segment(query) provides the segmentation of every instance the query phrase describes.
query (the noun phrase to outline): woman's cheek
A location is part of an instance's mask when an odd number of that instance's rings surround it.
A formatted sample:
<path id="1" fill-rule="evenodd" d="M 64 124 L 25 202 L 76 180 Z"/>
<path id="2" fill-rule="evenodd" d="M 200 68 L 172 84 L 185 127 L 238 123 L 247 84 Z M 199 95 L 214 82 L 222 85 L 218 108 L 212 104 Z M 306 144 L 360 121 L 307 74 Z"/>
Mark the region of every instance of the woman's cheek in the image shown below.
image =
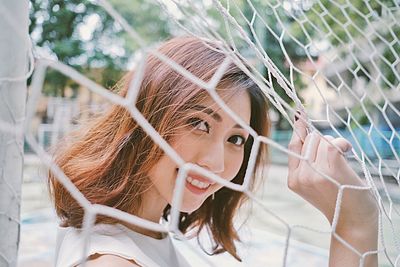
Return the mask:
<path id="1" fill-rule="evenodd" d="M 198 148 L 200 139 L 192 133 L 188 133 L 186 132 L 173 141 L 171 147 L 181 156 L 184 161 L 189 162 L 193 157 Z"/>
<path id="2" fill-rule="evenodd" d="M 227 180 L 232 180 L 237 174 L 239 171 L 242 164 L 244 155 L 244 151 L 240 150 L 242 151 L 236 151 L 230 152 L 227 156 L 225 160 L 226 172 L 227 170 L 226 177 L 229 179 Z"/>

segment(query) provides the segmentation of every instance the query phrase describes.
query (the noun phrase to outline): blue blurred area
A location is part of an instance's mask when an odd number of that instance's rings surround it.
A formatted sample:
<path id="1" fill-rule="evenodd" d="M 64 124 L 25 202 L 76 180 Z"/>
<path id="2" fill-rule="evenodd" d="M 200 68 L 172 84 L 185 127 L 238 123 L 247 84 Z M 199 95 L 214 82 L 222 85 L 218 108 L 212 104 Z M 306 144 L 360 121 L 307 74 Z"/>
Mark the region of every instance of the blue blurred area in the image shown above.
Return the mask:
<path id="1" fill-rule="evenodd" d="M 351 142 L 358 155 L 361 155 L 361 150 L 363 150 L 364 154 L 372 160 L 385 159 L 396 159 L 400 154 L 400 140 L 398 136 L 400 136 L 400 128 L 394 129 L 396 131 L 393 131 L 390 129 L 365 126 L 362 128 L 358 128 L 351 130 L 346 129 L 342 129 L 338 130 L 339 134 Z M 336 137 L 340 136 L 337 133 L 330 129 L 330 130 L 323 131 L 322 130 L 323 134 L 328 134 Z"/>
<path id="2" fill-rule="evenodd" d="M 362 151 L 370 160 L 374 161 L 380 159 L 396 159 L 396 157 L 400 157 L 400 128 L 394 129 L 395 131 L 383 127 L 379 128 L 367 126 L 350 130 L 346 128 L 344 129 L 329 129 L 321 130 L 321 133 L 325 135 L 330 135 L 334 137 L 341 137 L 345 138 L 351 142 L 357 154 L 360 156 Z M 292 130 L 274 130 L 271 135 L 271 138 L 278 143 L 286 147 L 290 140 L 292 134 Z M 272 149 L 271 153 L 272 161 L 276 163 L 283 163 L 287 161 L 283 158 L 287 157 L 285 153 L 276 149 Z"/>

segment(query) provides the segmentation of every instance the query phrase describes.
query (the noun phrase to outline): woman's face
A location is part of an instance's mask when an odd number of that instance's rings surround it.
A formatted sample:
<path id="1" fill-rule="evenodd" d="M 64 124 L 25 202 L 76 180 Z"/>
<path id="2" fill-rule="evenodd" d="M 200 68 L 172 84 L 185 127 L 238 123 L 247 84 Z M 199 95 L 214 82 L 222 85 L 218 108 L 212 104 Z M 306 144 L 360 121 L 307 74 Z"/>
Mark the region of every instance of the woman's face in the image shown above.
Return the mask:
<path id="1" fill-rule="evenodd" d="M 187 111 L 189 116 L 186 126 L 179 130 L 175 136 L 171 141 L 171 145 L 184 161 L 196 164 L 218 175 L 222 178 L 230 181 L 235 177 L 239 170 L 243 161 L 244 153 L 244 144 L 249 136 L 248 132 L 239 126 L 230 116 L 217 106 L 210 97 L 208 100 L 200 102 L 194 108 Z M 186 212 L 192 212 L 199 208 L 206 199 L 223 186 L 191 171 L 187 176 L 184 191 L 184 195 L 181 207 L 181 211 Z M 148 174 L 159 196 L 165 201 L 171 203 L 176 179 L 178 172 L 178 167 L 171 158 L 164 154 L 161 158 L 152 168 Z M 247 92 L 243 90 L 230 97 L 226 103 L 243 121 L 249 124 L 251 112 L 250 98 Z"/>

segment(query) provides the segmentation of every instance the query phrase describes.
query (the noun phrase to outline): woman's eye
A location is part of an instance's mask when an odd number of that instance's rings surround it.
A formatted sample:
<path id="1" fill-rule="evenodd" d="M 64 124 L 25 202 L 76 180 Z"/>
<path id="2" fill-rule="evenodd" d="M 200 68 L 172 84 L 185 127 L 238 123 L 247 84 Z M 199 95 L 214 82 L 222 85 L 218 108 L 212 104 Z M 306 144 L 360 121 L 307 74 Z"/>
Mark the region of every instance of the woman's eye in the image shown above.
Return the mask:
<path id="1" fill-rule="evenodd" d="M 188 124 L 190 125 L 194 128 L 204 132 L 209 133 L 210 129 L 210 128 L 209 124 L 205 121 L 201 119 L 197 118 L 192 118 L 188 120 Z"/>
<path id="2" fill-rule="evenodd" d="M 237 146 L 241 146 L 244 145 L 245 141 L 245 138 L 239 135 L 235 135 L 231 137 L 228 140 L 228 141 Z"/>

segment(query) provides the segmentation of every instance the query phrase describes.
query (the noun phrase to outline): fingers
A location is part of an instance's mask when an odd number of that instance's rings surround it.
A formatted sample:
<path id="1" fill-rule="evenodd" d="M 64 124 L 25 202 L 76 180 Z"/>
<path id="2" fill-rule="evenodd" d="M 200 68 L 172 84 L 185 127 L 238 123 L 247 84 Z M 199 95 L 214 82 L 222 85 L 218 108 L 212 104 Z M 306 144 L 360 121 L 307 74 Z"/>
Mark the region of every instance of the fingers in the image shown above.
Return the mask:
<path id="1" fill-rule="evenodd" d="M 320 151 L 317 156 L 316 161 L 317 162 L 321 164 L 326 163 L 324 164 L 328 163 L 330 167 L 332 167 L 341 161 L 341 163 L 342 163 L 346 162 L 342 154 L 349 150 L 352 147 L 350 142 L 343 138 L 334 138 L 331 136 L 324 136 L 324 140 L 321 140 L 320 147 Z"/>
<path id="2" fill-rule="evenodd" d="M 343 153 L 344 153 L 349 150 L 352 146 L 350 142 L 343 138 L 337 138 L 333 140 L 332 139 L 332 144 L 334 144 L 327 148 L 331 151 L 328 154 L 328 159 L 330 166 L 335 166 L 341 164 L 347 164 L 347 162 L 343 155 Z M 340 151 L 337 149 L 339 147 Z"/>
<path id="3" fill-rule="evenodd" d="M 336 138 L 331 142 L 335 145 L 340 149 L 342 153 L 344 153 L 351 149 L 352 147 L 351 143 L 347 140 L 343 138 Z"/>
<path id="4" fill-rule="evenodd" d="M 328 147 L 328 151 L 330 148 L 331 153 L 328 153 L 328 160 L 330 167 L 333 172 L 341 174 L 337 176 L 337 181 L 341 184 L 361 186 L 365 186 L 364 182 L 360 178 L 358 175 L 352 168 L 342 153 L 344 153 L 352 148 L 352 146 L 350 142 L 343 138 L 337 138 L 333 140 L 332 139 L 332 143 L 342 151 L 338 151 L 338 149 L 333 146 Z"/>
<path id="5" fill-rule="evenodd" d="M 327 164 L 328 162 L 328 146 L 331 144 L 328 142 L 332 142 L 335 138 L 329 135 L 324 135 L 324 136 L 320 142 L 319 150 L 320 148 L 320 150 L 316 157 L 315 162 Z"/>
<path id="6" fill-rule="evenodd" d="M 320 141 L 321 138 L 319 134 L 315 132 L 314 132 L 308 135 L 307 136 L 303 146 L 302 149 L 301 155 L 305 157 L 306 157 L 309 162 L 314 162 L 316 158 L 318 152 Z"/>
<path id="7" fill-rule="evenodd" d="M 306 139 L 307 133 L 307 125 L 305 121 L 306 120 L 298 119 L 294 122 L 294 126 L 292 136 L 288 146 L 288 149 L 294 153 L 298 155 L 301 155 L 304 140 Z M 297 168 L 301 160 L 297 157 L 293 156 L 289 154 L 288 159 L 288 163 L 289 171 Z M 298 113 L 297 112 L 297 116 L 301 116 L 304 118 L 305 116 Z"/>

